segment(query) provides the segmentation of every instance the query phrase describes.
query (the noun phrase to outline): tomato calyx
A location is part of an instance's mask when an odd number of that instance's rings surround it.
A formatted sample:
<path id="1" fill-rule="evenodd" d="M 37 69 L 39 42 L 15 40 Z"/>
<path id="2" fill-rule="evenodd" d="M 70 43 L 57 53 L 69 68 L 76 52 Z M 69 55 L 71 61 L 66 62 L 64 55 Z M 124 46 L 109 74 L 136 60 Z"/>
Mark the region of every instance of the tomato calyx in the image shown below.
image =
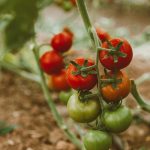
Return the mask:
<path id="1" fill-rule="evenodd" d="M 85 90 L 87 91 L 81 90 L 78 91 L 78 96 L 80 101 L 85 102 L 92 98 L 97 98 L 97 95 L 99 94 L 93 94 L 92 92 Z"/>
<path id="2" fill-rule="evenodd" d="M 121 100 L 117 102 L 108 103 L 107 108 L 107 110 L 114 111 L 118 109 L 122 104 L 122 100 Z"/>
<path id="3" fill-rule="evenodd" d="M 121 46 L 123 45 L 123 41 L 119 42 L 117 46 L 115 47 L 110 43 L 111 42 L 107 40 L 106 42 L 107 42 L 109 48 L 105 50 L 109 51 L 108 52 L 108 53 L 104 58 L 106 59 L 111 56 L 113 57 L 114 63 L 117 63 L 118 62 L 118 58 L 121 57 L 125 58 L 126 56 L 127 58 L 127 54 L 124 53 L 120 51 Z M 101 51 L 101 48 L 100 49 Z"/>
<path id="4" fill-rule="evenodd" d="M 90 66 L 88 66 L 88 60 L 85 60 L 82 66 L 81 66 L 74 61 L 71 61 L 69 62 L 73 65 L 78 69 L 75 71 L 71 73 L 74 75 L 80 75 L 85 78 L 89 75 L 96 74 L 97 74 L 96 70 L 92 70 L 96 67 L 96 65 Z"/>
<path id="5" fill-rule="evenodd" d="M 107 74 L 107 79 L 102 79 L 101 77 L 102 87 L 108 86 L 107 85 L 111 84 L 114 89 L 117 89 L 117 85 L 121 83 L 122 81 L 122 79 L 120 78 L 116 78 L 116 73 L 112 75 L 114 76 L 110 76 L 107 72 L 106 76 Z"/>

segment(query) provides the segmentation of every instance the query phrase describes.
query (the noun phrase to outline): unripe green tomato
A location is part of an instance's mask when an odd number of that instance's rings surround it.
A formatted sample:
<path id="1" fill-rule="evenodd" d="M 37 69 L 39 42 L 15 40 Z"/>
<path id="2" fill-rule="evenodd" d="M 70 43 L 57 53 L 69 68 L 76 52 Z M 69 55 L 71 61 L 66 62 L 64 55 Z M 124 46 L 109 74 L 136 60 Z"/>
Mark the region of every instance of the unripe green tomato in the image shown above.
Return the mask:
<path id="1" fill-rule="evenodd" d="M 105 110 L 102 118 L 103 123 L 108 130 L 112 132 L 117 133 L 125 131 L 130 125 L 132 121 L 132 115 L 130 110 L 128 110 L 130 109 L 124 106 L 122 106 L 120 107 L 115 110 Z"/>
<path id="2" fill-rule="evenodd" d="M 84 123 L 86 123 L 94 121 L 98 116 L 100 112 L 100 104 L 98 100 L 99 99 L 88 99 L 85 101 L 84 102 L 82 101 L 78 98 L 78 94 L 76 93 L 74 93 L 69 99 L 68 103 L 67 104 L 67 109 L 70 117 L 77 122 Z"/>
<path id="3" fill-rule="evenodd" d="M 62 103 L 67 104 L 67 103 L 69 99 L 72 94 L 72 91 L 61 91 L 59 94 L 59 98 Z"/>
<path id="4" fill-rule="evenodd" d="M 69 1 L 64 1 L 63 4 L 63 9 L 66 11 L 70 11 L 73 7 L 72 3 Z"/>
<path id="5" fill-rule="evenodd" d="M 83 142 L 86 149 L 87 150 L 109 150 L 110 146 L 111 148 L 112 142 L 112 137 L 106 132 L 95 130 L 91 130 L 87 132 L 83 138 Z"/>

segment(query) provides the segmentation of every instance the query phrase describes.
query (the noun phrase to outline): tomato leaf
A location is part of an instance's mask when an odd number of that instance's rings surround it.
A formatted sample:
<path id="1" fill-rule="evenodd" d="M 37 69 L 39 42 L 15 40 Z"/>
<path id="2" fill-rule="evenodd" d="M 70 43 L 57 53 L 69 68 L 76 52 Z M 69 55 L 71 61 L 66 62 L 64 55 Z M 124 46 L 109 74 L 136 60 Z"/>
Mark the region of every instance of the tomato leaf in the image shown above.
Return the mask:
<path id="1" fill-rule="evenodd" d="M 7 49 L 12 50 L 18 51 L 21 47 L 23 47 L 26 42 L 32 38 L 35 34 L 34 29 L 34 25 L 36 20 L 38 16 L 37 0 L 2 0 L 4 1 L 0 3 L 0 15 L 11 14 L 13 19 L 7 24 L 4 30 L 5 44 Z"/>

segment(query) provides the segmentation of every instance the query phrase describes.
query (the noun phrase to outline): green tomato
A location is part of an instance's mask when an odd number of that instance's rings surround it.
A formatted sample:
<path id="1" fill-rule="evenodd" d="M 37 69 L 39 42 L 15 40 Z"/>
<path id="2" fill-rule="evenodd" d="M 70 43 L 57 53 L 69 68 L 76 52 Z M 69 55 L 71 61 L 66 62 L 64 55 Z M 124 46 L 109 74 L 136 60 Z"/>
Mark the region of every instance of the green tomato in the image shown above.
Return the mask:
<path id="1" fill-rule="evenodd" d="M 120 107 L 115 110 L 105 110 L 105 111 L 102 118 L 103 123 L 108 130 L 112 132 L 117 133 L 125 131 L 130 125 L 132 121 L 132 116 L 131 112 L 127 107 L 123 106 Z"/>
<path id="2" fill-rule="evenodd" d="M 83 142 L 86 149 L 87 150 L 109 150 L 110 146 L 111 148 L 112 142 L 112 137 L 106 132 L 95 130 L 90 130 L 90 132 L 89 130 L 83 138 Z"/>
<path id="3" fill-rule="evenodd" d="M 89 99 L 83 102 L 84 101 L 79 100 L 78 95 L 77 93 L 74 93 L 69 99 L 67 106 L 67 109 L 70 117 L 77 122 L 84 123 L 86 123 L 94 121 L 98 116 L 100 112 L 100 104 L 98 100 L 96 99 Z"/>
<path id="4" fill-rule="evenodd" d="M 59 98 L 62 103 L 67 104 L 67 103 L 69 99 L 72 94 L 72 92 L 70 91 L 61 91 L 59 94 Z"/>
<path id="5" fill-rule="evenodd" d="M 64 1 L 63 4 L 63 9 L 66 11 L 70 11 L 73 7 L 73 6 L 70 1 Z"/>

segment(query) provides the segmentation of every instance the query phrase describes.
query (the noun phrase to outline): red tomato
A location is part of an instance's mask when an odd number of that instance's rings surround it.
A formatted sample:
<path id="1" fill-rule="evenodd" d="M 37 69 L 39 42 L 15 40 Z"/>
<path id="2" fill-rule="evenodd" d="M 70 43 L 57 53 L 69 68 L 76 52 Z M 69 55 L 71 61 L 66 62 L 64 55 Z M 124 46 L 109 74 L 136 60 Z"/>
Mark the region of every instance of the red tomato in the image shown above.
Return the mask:
<path id="1" fill-rule="evenodd" d="M 63 90 L 64 91 L 71 89 L 70 88 L 69 84 L 67 83 L 66 76 L 66 71 L 65 70 L 61 70 L 61 72 L 57 74 L 51 76 L 52 84 L 54 89 L 59 91 Z"/>
<path id="2" fill-rule="evenodd" d="M 53 37 L 51 41 L 51 45 L 55 51 L 60 52 L 64 52 L 68 51 L 71 47 L 73 42 L 73 39 L 71 35 L 66 32 L 62 32 L 62 33 L 57 34 Z"/>
<path id="3" fill-rule="evenodd" d="M 40 65 L 42 70 L 46 73 L 50 75 L 53 74 L 60 72 L 61 70 L 64 66 L 63 59 L 61 55 L 57 52 L 53 50 L 54 51 L 49 51 L 43 54 L 41 58 L 40 59 Z"/>
<path id="4" fill-rule="evenodd" d="M 89 90 L 91 89 L 96 85 L 97 81 L 97 76 L 93 74 L 89 75 L 86 76 L 88 77 L 84 77 L 79 74 L 77 75 L 72 75 L 74 74 L 72 73 L 77 71 L 77 68 L 72 64 L 71 63 L 68 67 L 67 72 L 67 80 L 69 84 L 73 89 L 80 90 Z M 83 65 L 85 61 L 85 59 L 83 58 L 77 58 L 76 60 L 75 58 L 75 62 L 80 66 L 84 66 Z M 91 59 L 88 59 L 88 62 L 87 66 L 91 66 L 95 64 L 94 63 Z"/>
<path id="5" fill-rule="evenodd" d="M 105 50 L 101 50 L 99 55 L 100 59 L 100 61 L 104 67 L 110 70 L 119 70 L 124 68 L 128 66 L 130 63 L 132 59 L 133 55 L 132 49 L 129 43 L 125 39 L 119 38 L 115 38 L 111 40 L 110 41 L 110 42 L 113 47 L 117 47 L 117 45 L 121 42 L 123 42 L 122 46 L 120 47 L 119 52 L 121 52 L 127 55 L 125 56 L 127 57 L 124 57 L 118 56 L 118 62 L 114 62 L 114 57 L 111 55 L 109 55 L 109 52 Z M 105 41 L 102 45 L 103 48 L 109 48 L 107 41 L 106 43 Z M 118 53 L 114 54 L 117 55 L 117 54 Z"/>
<path id="6" fill-rule="evenodd" d="M 123 99 L 124 98 L 130 93 L 131 83 L 128 76 L 125 72 L 121 71 L 119 71 L 116 76 L 117 79 L 122 79 L 121 83 L 116 83 L 116 88 L 112 86 L 112 83 L 106 84 L 106 86 L 102 87 L 102 90 L 101 88 L 102 95 L 105 101 L 108 102 L 117 102 Z M 109 77 L 105 75 L 101 77 L 103 78 L 101 79 L 109 79 Z M 110 78 L 114 77 L 113 76 L 113 74 L 111 71 L 109 74 Z"/>
<path id="7" fill-rule="evenodd" d="M 104 29 L 100 28 L 96 28 L 96 31 L 99 38 L 102 42 L 105 42 L 106 40 L 110 40 L 111 37 L 110 36 Z"/>

